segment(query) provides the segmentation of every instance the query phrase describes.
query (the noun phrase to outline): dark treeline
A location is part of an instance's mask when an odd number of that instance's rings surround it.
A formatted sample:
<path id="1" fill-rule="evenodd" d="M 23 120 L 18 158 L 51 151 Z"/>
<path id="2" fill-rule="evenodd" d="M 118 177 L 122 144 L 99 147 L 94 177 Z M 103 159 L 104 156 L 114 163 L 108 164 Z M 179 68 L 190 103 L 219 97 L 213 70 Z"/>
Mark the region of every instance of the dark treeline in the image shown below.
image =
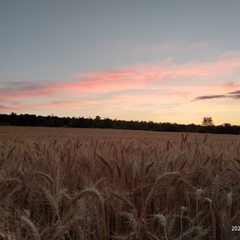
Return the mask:
<path id="1" fill-rule="evenodd" d="M 227 123 L 220 125 L 216 126 L 212 125 L 211 126 L 207 126 L 192 124 L 181 124 L 165 122 L 161 123 L 157 123 L 152 121 L 130 121 L 105 118 L 103 120 L 100 116 L 96 116 L 93 120 L 92 118 L 77 117 L 68 117 L 46 116 L 38 116 L 31 114 L 20 114 L 12 113 L 10 114 L 0 114 L 0 125 L 5 126 L 34 126 L 57 127 L 87 128 L 104 128 L 119 129 L 142 130 L 160 131 L 173 132 L 192 132 L 205 133 L 232 134 L 240 134 L 240 126 L 234 125 Z"/>

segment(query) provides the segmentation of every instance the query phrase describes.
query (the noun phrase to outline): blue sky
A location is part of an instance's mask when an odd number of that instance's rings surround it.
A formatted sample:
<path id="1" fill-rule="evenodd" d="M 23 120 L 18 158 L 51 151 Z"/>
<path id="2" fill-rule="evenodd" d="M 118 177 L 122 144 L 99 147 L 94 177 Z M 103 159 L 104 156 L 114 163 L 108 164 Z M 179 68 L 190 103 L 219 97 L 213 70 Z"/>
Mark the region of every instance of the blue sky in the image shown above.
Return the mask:
<path id="1" fill-rule="evenodd" d="M 0 6 L 0 113 L 29 113 L 46 115 L 94 117 L 98 115 L 105 117 L 130 120 L 150 120 L 158 122 L 201 123 L 203 117 L 212 116 L 215 124 L 229 123 L 240 125 L 240 112 L 240 33 L 238 25 L 239 21 L 240 1 L 235 0 L 223 1 L 216 0 L 190 1 L 183 0 L 155 1 L 95 0 L 81 1 L 45 0 L 41 1 L 23 0 L 2 0 Z"/>

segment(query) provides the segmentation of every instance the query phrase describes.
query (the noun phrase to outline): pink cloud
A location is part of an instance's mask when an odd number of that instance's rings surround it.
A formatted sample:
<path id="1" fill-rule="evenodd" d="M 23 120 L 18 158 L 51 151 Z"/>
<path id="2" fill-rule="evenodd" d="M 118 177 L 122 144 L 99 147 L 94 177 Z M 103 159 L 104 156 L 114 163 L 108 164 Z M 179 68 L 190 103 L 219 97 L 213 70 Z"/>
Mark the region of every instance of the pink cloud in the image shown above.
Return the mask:
<path id="1" fill-rule="evenodd" d="M 83 101 L 54 101 L 50 102 L 42 103 L 29 104 L 23 103 L 19 103 L 15 105 L 10 107 L 5 107 L 7 106 L 0 105 L 0 110 L 4 112 L 15 111 L 23 111 L 32 110 L 36 111 L 40 109 L 44 109 L 46 110 L 50 109 L 59 110 L 63 110 L 68 108 L 73 109 L 80 109 L 92 107 L 97 102 Z"/>
<path id="2" fill-rule="evenodd" d="M 12 87 L 11 88 L 11 83 L 9 83 L 10 86 L 0 89 L 0 101 L 15 99 L 17 99 L 25 97 L 47 96 L 49 96 L 55 92 L 51 89 L 50 85 L 43 85 L 31 86 L 31 83 L 27 84 L 21 84 L 21 82 L 20 81 L 18 85 L 14 84 L 14 87 Z"/>
<path id="3" fill-rule="evenodd" d="M 36 107 L 41 108 L 45 107 L 48 108 L 52 108 L 52 107 L 60 109 L 63 108 L 71 108 L 75 109 L 87 107 L 90 107 L 96 103 L 92 101 L 53 101 L 49 103 L 39 104 L 35 104 Z"/>
<path id="4" fill-rule="evenodd" d="M 117 71 L 86 73 L 77 73 L 73 75 L 76 79 L 82 80 L 82 82 L 77 83 L 73 83 L 72 87 L 79 86 L 84 90 L 97 89 L 99 92 L 102 89 L 107 91 L 110 90 L 115 90 L 123 88 L 125 89 L 130 88 L 136 88 L 139 84 L 141 88 L 146 84 L 150 84 L 159 81 L 166 80 L 166 78 L 174 80 L 185 77 L 195 77 L 191 80 L 193 81 L 199 77 L 203 78 L 216 77 L 240 69 L 240 54 L 236 55 L 231 58 L 220 57 L 215 60 L 211 62 L 197 63 L 188 63 L 180 65 L 175 65 L 171 59 L 159 63 L 142 65 L 135 66 L 130 69 L 122 71 Z"/>
<path id="5" fill-rule="evenodd" d="M 104 106 L 107 102 L 121 106 L 126 105 L 149 104 L 167 100 L 171 102 L 182 101 L 190 101 L 199 95 L 208 93 L 217 95 L 240 89 L 240 85 L 236 85 L 233 81 L 223 83 L 218 78 L 240 70 L 240 53 L 229 53 L 221 56 L 213 61 L 198 63 L 175 64 L 171 58 L 161 62 L 152 64 L 139 65 L 120 70 L 114 71 L 85 72 L 75 73 L 70 77 L 70 81 L 57 83 L 43 83 L 36 85 L 27 82 L 10 84 L 0 90 L 0 99 L 1 103 L 0 108 L 3 112 L 6 109 L 13 109 L 58 108 L 70 108 L 74 109 L 88 107 Z M 49 103 L 24 104 L 24 102 L 34 102 L 34 99 L 43 99 Z M 100 98 L 104 95 L 112 93 L 110 97 Z M 65 101 L 58 101 L 58 99 L 65 99 L 69 99 Z M 154 94 L 151 90 L 157 90 Z M 144 89 L 145 93 L 140 92 Z M 56 99 L 52 102 L 50 99 Z M 213 79 L 214 83 L 210 84 Z"/>
<path id="6" fill-rule="evenodd" d="M 10 107 L 8 107 L 2 104 L 0 104 L 0 111 L 3 112 L 7 112 L 12 111 L 12 108 Z"/>
<path id="7" fill-rule="evenodd" d="M 28 98 L 42 96 L 52 96 L 62 94 L 64 95 L 75 94 L 84 96 L 88 93 L 94 92 L 101 93 L 113 91 L 119 91 L 129 89 L 137 89 L 154 88 L 162 84 L 162 83 L 167 84 L 170 79 L 172 84 L 174 80 L 177 84 L 181 83 L 181 80 L 189 80 L 194 84 L 198 84 L 195 80 L 201 78 L 202 80 L 224 75 L 230 72 L 240 69 L 240 54 L 239 54 L 231 58 L 221 57 L 212 62 L 198 63 L 188 63 L 180 65 L 174 64 L 172 60 L 168 59 L 159 63 L 134 66 L 128 69 L 114 71 L 110 71 L 79 73 L 72 74 L 72 81 L 61 83 L 46 83 L 38 86 L 30 87 L 26 85 L 18 88 L 2 90 L 1 93 L 0 100 L 6 100 L 15 99 L 20 97 L 24 97 Z"/>
<path id="8" fill-rule="evenodd" d="M 170 77 L 176 78 L 183 77 L 194 77 L 199 78 L 197 77 L 205 78 L 221 76 L 221 75 L 226 74 L 235 70 L 240 69 L 240 55 L 237 57 L 229 59 L 219 58 L 212 62 L 200 63 L 189 63 L 179 66 L 174 66 L 170 68 L 170 73 L 171 71 Z"/>

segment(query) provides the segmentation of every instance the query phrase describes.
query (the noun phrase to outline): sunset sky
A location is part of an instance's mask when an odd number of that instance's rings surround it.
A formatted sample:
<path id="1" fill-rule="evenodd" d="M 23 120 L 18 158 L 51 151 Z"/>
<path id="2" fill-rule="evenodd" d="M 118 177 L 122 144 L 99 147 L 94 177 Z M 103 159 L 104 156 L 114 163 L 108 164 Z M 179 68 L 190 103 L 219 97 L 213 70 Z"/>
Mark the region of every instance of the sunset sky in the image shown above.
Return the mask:
<path id="1" fill-rule="evenodd" d="M 217 0 L 80 0 L 0 0 L 0 113 L 8 113 L 47 115 L 78 117 L 94 117 L 98 115 L 104 118 L 161 122 L 201 124 L 203 117 L 212 117 L 215 124 L 229 123 L 240 125 L 240 32 L 239 28 L 240 18 L 240 0 L 221 1 Z"/>

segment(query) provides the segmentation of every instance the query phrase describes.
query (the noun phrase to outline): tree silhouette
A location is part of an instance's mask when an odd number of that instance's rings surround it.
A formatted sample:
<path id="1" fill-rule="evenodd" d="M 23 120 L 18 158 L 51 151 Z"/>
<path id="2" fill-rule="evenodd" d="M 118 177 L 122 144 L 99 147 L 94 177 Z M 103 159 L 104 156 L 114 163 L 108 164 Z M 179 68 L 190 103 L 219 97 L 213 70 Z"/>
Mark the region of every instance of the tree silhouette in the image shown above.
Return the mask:
<path id="1" fill-rule="evenodd" d="M 203 126 L 213 126 L 213 122 L 212 117 L 204 117 L 202 123 Z"/>
<path id="2" fill-rule="evenodd" d="M 171 132 L 197 132 L 202 133 L 207 132 L 223 134 L 240 134 L 240 125 L 232 125 L 229 123 L 225 123 L 221 125 L 215 126 L 213 123 L 212 117 L 204 117 L 201 125 L 189 124 L 188 125 L 173 123 L 165 122 L 141 121 L 125 120 L 121 120 L 106 118 L 102 118 L 97 115 L 94 119 L 89 117 L 88 118 L 80 117 L 57 117 L 52 114 L 47 116 L 36 115 L 32 114 L 21 114 L 19 115 L 13 112 L 10 114 L 0 114 L 0 126 L 34 126 L 57 127 L 63 127 L 86 128 L 102 128 L 121 129 L 144 130 L 158 131 Z"/>

